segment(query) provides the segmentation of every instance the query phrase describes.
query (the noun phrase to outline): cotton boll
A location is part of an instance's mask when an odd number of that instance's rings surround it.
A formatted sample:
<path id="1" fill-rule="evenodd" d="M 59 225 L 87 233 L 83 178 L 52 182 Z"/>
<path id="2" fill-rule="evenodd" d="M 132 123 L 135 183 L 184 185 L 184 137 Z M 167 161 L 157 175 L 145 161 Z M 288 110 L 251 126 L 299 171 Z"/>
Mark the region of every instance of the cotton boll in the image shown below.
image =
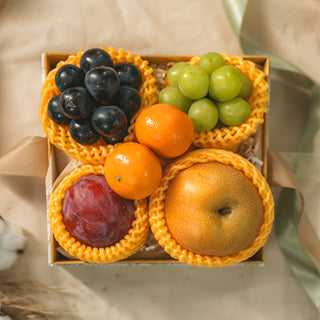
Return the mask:
<path id="1" fill-rule="evenodd" d="M 0 271 L 8 269 L 13 265 L 17 258 L 17 254 L 16 251 L 7 250 L 0 248 Z"/>
<path id="2" fill-rule="evenodd" d="M 2 270 L 9 269 L 14 263 L 17 259 L 17 250 L 22 249 L 24 245 L 25 241 L 25 237 L 22 231 L 18 226 L 13 223 L 0 219 L 0 271 Z"/>
<path id="3" fill-rule="evenodd" d="M 24 245 L 25 241 L 25 237 L 22 231 L 18 226 L 13 223 L 6 221 L 5 222 L 5 229 L 0 235 L 0 248 L 7 250 L 15 250 L 22 249 Z"/>

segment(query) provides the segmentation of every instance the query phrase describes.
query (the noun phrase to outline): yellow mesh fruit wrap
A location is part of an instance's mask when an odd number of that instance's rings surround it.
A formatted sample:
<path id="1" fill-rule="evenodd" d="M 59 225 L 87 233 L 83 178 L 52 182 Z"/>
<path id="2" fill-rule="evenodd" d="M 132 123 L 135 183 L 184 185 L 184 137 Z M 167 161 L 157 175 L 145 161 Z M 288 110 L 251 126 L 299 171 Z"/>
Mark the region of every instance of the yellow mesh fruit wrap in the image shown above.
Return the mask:
<path id="1" fill-rule="evenodd" d="M 252 83 L 252 92 L 250 96 L 247 100 L 251 108 L 251 113 L 248 119 L 244 123 L 239 126 L 231 127 L 215 128 L 210 131 L 195 131 L 194 145 L 201 148 L 210 148 L 210 147 L 227 149 L 235 151 L 235 147 L 242 141 L 248 138 L 252 134 L 256 132 L 259 125 L 264 122 L 264 114 L 267 113 L 267 103 L 269 99 L 268 90 L 268 84 L 265 78 L 266 76 L 264 72 L 256 68 L 256 64 L 251 61 L 246 60 L 240 56 L 230 56 L 226 53 L 222 53 L 227 65 L 233 66 L 251 79 Z M 193 65 L 199 64 L 198 63 L 200 56 L 195 56 L 188 62 Z"/>
<path id="2" fill-rule="evenodd" d="M 125 259 L 138 251 L 145 242 L 149 231 L 147 200 L 143 200 L 133 201 L 136 208 L 135 213 L 135 219 L 132 224 L 132 227 L 124 237 L 124 238 L 112 246 L 104 248 L 99 248 L 87 246 L 78 241 L 67 231 L 63 221 L 62 208 L 63 200 L 67 191 L 77 180 L 86 175 L 94 174 L 103 175 L 103 165 L 86 165 L 76 169 L 63 179 L 62 181 L 54 191 L 52 195 L 49 207 L 49 217 L 53 234 L 60 246 L 70 254 L 84 261 L 94 263 L 110 263 Z"/>
<path id="3" fill-rule="evenodd" d="M 170 256 L 178 261 L 192 265 L 205 266 L 209 267 L 228 266 L 244 261 L 253 256 L 259 249 L 263 247 L 271 231 L 274 218 L 274 203 L 272 194 L 268 185 L 265 179 L 259 171 L 246 159 L 230 151 L 211 148 L 213 149 L 199 149 L 186 154 L 175 161 L 167 167 L 160 185 L 156 192 L 151 196 L 149 204 L 149 220 L 152 232 L 159 243 Z M 214 256 L 195 254 L 181 247 L 175 240 L 170 233 L 166 224 L 164 208 L 166 193 L 170 183 L 177 175 L 180 171 L 190 167 L 195 164 L 199 163 L 214 162 L 231 165 L 245 174 L 252 182 L 261 198 L 264 211 L 263 221 L 259 231 L 253 242 L 246 248 L 234 254 L 226 256 Z"/>
<path id="4" fill-rule="evenodd" d="M 97 142 L 91 145 L 82 145 L 73 140 L 69 132 L 69 126 L 58 125 L 50 118 L 47 111 L 48 103 L 53 96 L 61 93 L 57 88 L 55 84 L 55 76 L 58 69 L 65 64 L 73 64 L 79 67 L 81 57 L 84 51 L 82 50 L 74 55 L 70 55 L 65 61 L 60 61 L 55 68 L 49 72 L 43 85 L 41 93 L 40 118 L 45 133 L 49 138 L 51 143 L 58 148 L 63 150 L 71 157 L 79 160 L 85 163 L 94 164 L 103 164 L 109 151 L 115 146 L 107 145 L 102 138 Z M 112 57 L 114 64 L 125 62 L 132 63 L 137 66 L 141 73 L 142 79 L 141 85 L 138 90 L 141 98 L 141 104 L 140 108 L 154 104 L 157 100 L 157 91 L 156 80 L 153 76 L 153 69 L 149 67 L 149 62 L 143 59 L 138 55 L 133 55 L 131 51 L 126 52 L 122 49 L 117 50 L 112 47 L 108 48 L 102 46 L 99 48 L 106 50 Z M 123 141 L 134 141 L 134 133 L 133 124 L 129 125 L 128 134 Z"/>

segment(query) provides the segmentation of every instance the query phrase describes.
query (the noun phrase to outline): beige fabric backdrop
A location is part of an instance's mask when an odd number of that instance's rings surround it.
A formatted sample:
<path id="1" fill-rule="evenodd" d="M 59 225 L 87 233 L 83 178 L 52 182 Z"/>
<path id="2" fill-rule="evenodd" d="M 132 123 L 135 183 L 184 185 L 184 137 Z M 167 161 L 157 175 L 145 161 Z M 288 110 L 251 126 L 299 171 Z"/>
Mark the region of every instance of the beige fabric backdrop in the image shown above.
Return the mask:
<path id="1" fill-rule="evenodd" d="M 81 319 L 91 318 L 100 319 L 192 319 L 197 317 L 203 319 L 282 319 L 316 319 L 317 312 L 291 273 L 281 252 L 273 232 L 266 246 L 266 262 L 264 267 L 232 267 L 221 269 L 206 269 L 181 265 L 171 265 L 136 266 L 116 265 L 93 267 L 48 267 L 47 262 L 47 233 L 44 180 L 34 178 L 2 176 L 0 180 L 0 215 L 24 228 L 28 238 L 25 251 L 13 268 L 0 274 L 0 279 L 25 280 L 35 280 L 47 286 L 54 286 L 58 289 L 45 302 L 54 307 L 68 308 Z M 234 55 L 243 53 L 225 15 L 220 1 L 146 0 L 45 0 L 8 0 L 0 10 L 0 156 L 26 136 L 44 136 L 38 116 L 42 78 L 40 56 L 42 52 L 74 52 L 94 46 L 112 46 L 142 54 L 156 54 L 185 55 L 200 54 L 210 51 L 227 52 Z M 248 10 L 264 28 L 255 28 L 249 24 L 244 26 L 246 32 L 250 32 L 258 45 L 261 34 L 269 36 L 265 48 L 295 64 L 315 79 L 320 81 L 320 66 L 318 60 L 320 50 L 319 31 L 320 4 L 318 0 L 270 0 L 264 1 L 252 1 Z M 279 151 L 291 152 L 296 147 L 307 118 L 307 112 L 291 103 L 284 106 L 271 105 L 270 132 L 270 146 Z M 319 207 L 318 199 L 311 195 L 306 205 L 310 212 Z M 319 232 L 319 217 L 313 214 L 312 218 Z M 296 99 L 303 99 L 303 94 L 298 93 Z M 311 189 L 310 184 L 306 183 L 305 190 Z"/>

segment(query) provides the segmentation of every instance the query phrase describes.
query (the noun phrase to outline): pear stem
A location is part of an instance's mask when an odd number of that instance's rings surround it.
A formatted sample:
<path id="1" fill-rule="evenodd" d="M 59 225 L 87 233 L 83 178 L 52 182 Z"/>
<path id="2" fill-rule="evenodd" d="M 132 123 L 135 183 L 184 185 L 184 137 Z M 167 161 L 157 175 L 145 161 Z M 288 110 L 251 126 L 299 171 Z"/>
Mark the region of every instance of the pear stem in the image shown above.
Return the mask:
<path id="1" fill-rule="evenodd" d="M 223 208 L 218 210 L 218 211 L 220 215 L 226 215 L 230 213 L 231 213 L 231 208 L 227 207 Z"/>

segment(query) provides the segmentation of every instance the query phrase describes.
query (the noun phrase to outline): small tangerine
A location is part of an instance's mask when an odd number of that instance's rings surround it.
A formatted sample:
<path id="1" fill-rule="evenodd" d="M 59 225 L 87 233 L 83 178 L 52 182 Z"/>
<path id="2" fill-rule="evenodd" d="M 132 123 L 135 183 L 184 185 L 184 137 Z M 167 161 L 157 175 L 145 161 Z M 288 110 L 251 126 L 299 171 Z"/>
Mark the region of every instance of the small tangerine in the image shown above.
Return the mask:
<path id="1" fill-rule="evenodd" d="M 158 158 L 150 149 L 143 145 L 135 142 L 126 142 L 115 147 L 107 156 L 104 168 L 104 174 L 111 189 L 121 197 L 134 200 L 138 200 L 146 198 L 152 194 L 157 188 L 161 181 L 162 177 L 162 168 Z"/>
<path id="2" fill-rule="evenodd" d="M 192 144 L 194 137 L 194 127 L 192 121 L 188 115 L 176 107 L 168 104 L 156 104 L 146 108 L 141 111 L 136 120 L 135 127 L 135 132 L 138 142 L 148 147 L 161 157 L 166 158 L 174 158 L 179 156 L 186 152 Z"/>

